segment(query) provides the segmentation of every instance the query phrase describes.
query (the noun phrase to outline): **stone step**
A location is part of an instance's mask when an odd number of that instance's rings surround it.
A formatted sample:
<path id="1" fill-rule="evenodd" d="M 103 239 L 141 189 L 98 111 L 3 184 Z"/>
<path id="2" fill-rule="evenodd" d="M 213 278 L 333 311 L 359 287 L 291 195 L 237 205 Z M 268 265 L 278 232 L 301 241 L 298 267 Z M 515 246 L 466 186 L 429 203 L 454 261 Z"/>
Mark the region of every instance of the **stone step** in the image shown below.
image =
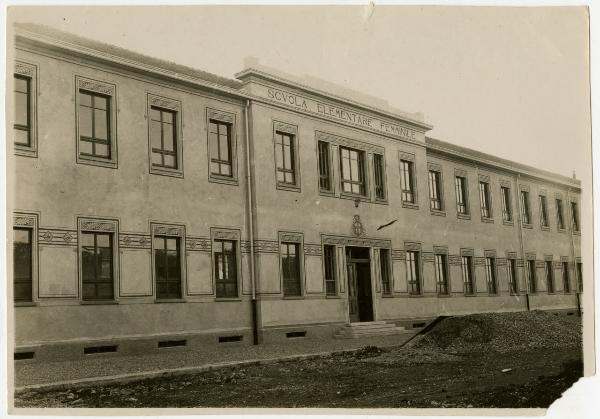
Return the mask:
<path id="1" fill-rule="evenodd" d="M 413 333 L 402 328 L 398 330 L 394 329 L 389 330 L 372 332 L 363 331 L 359 332 L 337 332 L 333 337 L 343 339 L 366 337 L 371 336 L 381 336 L 398 335 L 402 334 Z"/>
<path id="2" fill-rule="evenodd" d="M 393 323 L 388 323 L 384 321 L 379 321 L 375 322 L 367 322 L 353 323 L 344 326 L 337 330 L 333 337 L 338 338 L 356 338 L 370 336 L 383 336 L 407 333 L 413 333 L 408 331 L 403 327 L 397 326 Z"/>

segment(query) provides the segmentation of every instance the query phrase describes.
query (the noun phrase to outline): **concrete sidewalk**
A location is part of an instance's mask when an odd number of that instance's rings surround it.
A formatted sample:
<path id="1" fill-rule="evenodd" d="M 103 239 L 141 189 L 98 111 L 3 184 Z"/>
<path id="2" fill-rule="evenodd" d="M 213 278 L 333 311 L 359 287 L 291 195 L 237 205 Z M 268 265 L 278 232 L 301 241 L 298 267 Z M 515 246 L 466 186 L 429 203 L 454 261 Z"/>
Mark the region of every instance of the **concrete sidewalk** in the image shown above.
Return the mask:
<path id="1" fill-rule="evenodd" d="M 22 363 L 15 360 L 15 387 L 17 391 L 29 388 L 54 388 L 70 385 L 132 380 L 166 374 L 189 373 L 242 364 L 249 364 L 326 355 L 333 352 L 356 350 L 365 346 L 373 346 L 386 347 L 401 346 L 417 334 L 417 330 L 398 335 L 344 339 L 297 338 L 274 344 L 250 345 L 226 344 L 199 349 L 165 348 L 161 352 L 146 355 L 130 356 L 95 355 L 89 358 L 71 361 Z"/>

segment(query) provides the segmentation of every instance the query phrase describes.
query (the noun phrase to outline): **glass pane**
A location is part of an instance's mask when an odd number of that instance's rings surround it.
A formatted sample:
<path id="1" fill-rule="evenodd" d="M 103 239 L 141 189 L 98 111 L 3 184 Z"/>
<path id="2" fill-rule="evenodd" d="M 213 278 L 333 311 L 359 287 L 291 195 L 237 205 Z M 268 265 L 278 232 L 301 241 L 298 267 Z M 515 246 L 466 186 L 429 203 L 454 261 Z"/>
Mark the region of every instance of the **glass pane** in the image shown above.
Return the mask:
<path id="1" fill-rule="evenodd" d="M 92 107 L 91 99 L 91 95 L 90 95 L 86 93 L 80 92 L 79 101 L 80 106 Z"/>
<path id="2" fill-rule="evenodd" d="M 342 159 L 342 171 L 343 179 L 351 179 L 350 174 L 350 163 L 348 158 L 344 157 Z M 347 150 L 343 150 L 344 153 Z"/>
<path id="3" fill-rule="evenodd" d="M 177 250 L 177 239 L 175 238 L 168 238 L 166 239 L 167 245 L 167 249 L 170 250 Z"/>
<path id="4" fill-rule="evenodd" d="M 294 182 L 294 178 L 293 173 L 286 172 L 285 175 L 285 183 L 293 184 Z"/>
<path id="5" fill-rule="evenodd" d="M 174 137 L 173 126 L 169 124 L 163 124 L 163 144 L 164 150 L 170 151 L 174 151 L 175 150 L 174 143 Z"/>
<path id="6" fill-rule="evenodd" d="M 154 240 L 154 248 L 157 249 L 164 249 L 165 247 L 165 239 L 162 237 L 155 237 Z"/>
<path id="7" fill-rule="evenodd" d="M 105 157 L 109 157 L 109 149 L 108 145 L 104 144 L 99 144 L 97 143 L 95 147 L 96 147 L 95 154 L 97 156 Z"/>
<path id="8" fill-rule="evenodd" d="M 350 178 L 355 181 L 357 181 L 359 180 L 358 175 L 358 163 L 356 159 L 352 159 L 350 162 L 350 170 L 351 170 L 350 174 Z"/>
<path id="9" fill-rule="evenodd" d="M 176 166 L 176 161 L 175 156 L 165 155 L 164 158 L 164 166 L 167 167 L 175 168 Z"/>
<path id="10" fill-rule="evenodd" d="M 162 154 L 160 153 L 153 152 L 151 158 L 152 156 L 152 164 L 155 165 L 161 166 L 163 165 L 162 160 Z"/>
<path id="11" fill-rule="evenodd" d="M 99 271 L 99 275 L 101 279 L 111 279 L 112 277 L 112 262 L 109 258 L 109 260 L 102 260 L 100 263 Z"/>
<path id="12" fill-rule="evenodd" d="M 94 234 L 88 233 L 82 233 L 81 238 L 81 242 L 82 246 L 89 247 L 94 247 Z"/>
<path id="13" fill-rule="evenodd" d="M 221 174 L 220 173 L 220 167 L 219 163 L 211 162 L 211 166 L 210 164 L 211 169 L 211 173 Z"/>
<path id="14" fill-rule="evenodd" d="M 222 160 L 229 161 L 230 157 L 229 156 L 229 141 L 227 136 L 226 135 L 222 135 L 218 138 L 220 138 L 219 145 L 220 143 L 220 159 Z"/>
<path id="15" fill-rule="evenodd" d="M 231 166 L 227 164 L 221 164 L 220 167 L 221 171 L 219 172 L 223 175 L 231 176 Z"/>
<path id="16" fill-rule="evenodd" d="M 283 168 L 283 148 L 281 145 L 277 145 L 276 148 L 275 152 L 276 158 L 276 167 L 279 168 Z"/>
<path id="17" fill-rule="evenodd" d="M 79 112 L 79 132 L 80 136 L 92 137 L 92 109 L 85 107 L 80 107 Z"/>
<path id="18" fill-rule="evenodd" d="M 218 158 L 218 137 L 216 134 L 210 133 L 209 136 L 209 147 L 210 157 L 214 159 Z"/>
<path id="19" fill-rule="evenodd" d="M 14 132 L 15 134 L 14 139 L 15 143 L 26 145 L 29 145 L 29 130 L 15 129 Z"/>
<path id="20" fill-rule="evenodd" d="M 113 297 L 113 286 L 112 282 L 108 282 L 110 283 L 103 283 L 97 284 L 97 298 L 104 299 L 109 299 Z"/>
<path id="21" fill-rule="evenodd" d="M 79 149 L 81 154 L 92 154 L 93 151 L 92 147 L 92 143 L 87 141 L 80 141 Z"/>
<path id="22" fill-rule="evenodd" d="M 277 174 L 277 181 L 282 182 L 284 182 L 284 173 L 280 171 L 278 171 Z"/>
<path id="23" fill-rule="evenodd" d="M 212 134 L 218 134 L 218 126 L 214 121 L 210 121 L 209 126 L 209 133 Z"/>
<path id="24" fill-rule="evenodd" d="M 15 93 L 15 124 L 27 126 L 29 125 L 28 116 L 28 95 L 21 93 Z"/>
<path id="25" fill-rule="evenodd" d="M 172 124 L 174 119 L 173 116 L 175 115 L 171 112 L 163 111 L 162 114 L 162 120 L 167 123 Z"/>
<path id="26" fill-rule="evenodd" d="M 156 121 L 160 122 L 161 120 L 161 112 L 155 108 L 151 108 L 150 113 L 150 118 L 152 121 Z"/>
<path id="27" fill-rule="evenodd" d="M 287 169 L 291 169 L 292 167 L 292 163 L 291 150 L 290 146 L 284 146 L 283 150 L 284 158 L 283 167 Z"/>
<path id="28" fill-rule="evenodd" d="M 161 126 L 160 122 L 155 121 L 151 121 L 150 125 L 150 129 L 151 147 L 154 148 L 160 149 L 161 147 Z"/>
<path id="29" fill-rule="evenodd" d="M 27 93 L 29 90 L 29 83 L 30 79 L 26 78 L 19 77 L 15 77 L 14 81 L 15 83 L 15 91 Z"/>
<path id="30" fill-rule="evenodd" d="M 82 286 L 82 291 L 83 297 L 84 299 L 95 298 L 96 296 L 96 287 L 94 283 L 83 283 Z"/>
<path id="31" fill-rule="evenodd" d="M 96 279 L 95 262 L 95 256 L 93 247 L 84 247 L 81 254 L 82 260 L 82 281 L 87 282 L 93 281 Z"/>
<path id="32" fill-rule="evenodd" d="M 14 301 L 31 301 L 32 297 L 32 282 L 18 282 L 14 284 Z"/>
<path id="33" fill-rule="evenodd" d="M 231 252 L 233 251 L 233 242 L 229 241 L 225 242 L 223 244 L 224 251 Z"/>
<path id="34" fill-rule="evenodd" d="M 94 96 L 94 103 L 93 105 L 95 109 L 100 109 L 104 110 L 108 109 L 107 105 L 108 101 L 108 99 L 104 97 L 100 96 Z"/>

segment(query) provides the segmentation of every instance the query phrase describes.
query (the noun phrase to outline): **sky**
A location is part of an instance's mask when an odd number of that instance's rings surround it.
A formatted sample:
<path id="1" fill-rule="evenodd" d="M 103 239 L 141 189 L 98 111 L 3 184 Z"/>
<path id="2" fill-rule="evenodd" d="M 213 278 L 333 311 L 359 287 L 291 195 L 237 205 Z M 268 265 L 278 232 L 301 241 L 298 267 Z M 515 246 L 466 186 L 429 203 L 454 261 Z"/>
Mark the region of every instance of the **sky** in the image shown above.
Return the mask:
<path id="1" fill-rule="evenodd" d="M 588 65 L 588 15 L 585 7 L 522 7 L 344 6 L 246 6 L 116 7 L 54 7 L 14 7 L 9 10 L 8 21 L 34 22 L 231 78 L 244 68 L 244 59 L 249 56 L 256 57 L 261 64 L 300 77 L 308 75 L 387 101 L 390 105 L 406 112 L 424 112 L 426 122 L 434 126 L 429 136 L 568 176 L 591 177 L 591 152 Z"/>

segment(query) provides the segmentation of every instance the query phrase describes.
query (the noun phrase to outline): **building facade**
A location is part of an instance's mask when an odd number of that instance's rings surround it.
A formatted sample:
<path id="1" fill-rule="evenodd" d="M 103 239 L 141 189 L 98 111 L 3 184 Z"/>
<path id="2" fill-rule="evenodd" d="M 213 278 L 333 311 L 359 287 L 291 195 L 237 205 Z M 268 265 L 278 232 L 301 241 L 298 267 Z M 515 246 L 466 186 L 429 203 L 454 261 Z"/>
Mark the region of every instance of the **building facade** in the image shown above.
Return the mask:
<path id="1" fill-rule="evenodd" d="M 127 352 L 179 344 L 191 345 L 235 341 L 251 344 L 303 334 L 332 336 L 336 329 L 348 323 L 374 321 L 401 323 L 443 315 L 536 309 L 572 309 L 577 307 L 582 286 L 579 209 L 581 182 L 427 137 L 432 127 L 418 114 L 392 112 L 332 94 L 257 68 L 247 68 L 232 80 L 40 27 L 23 24 L 16 32 L 13 66 L 14 108 L 9 111 L 9 160 L 14 192 L 9 197 L 13 243 L 13 281 L 8 294 L 14 299 L 15 350 L 52 358 L 105 351 Z"/>

